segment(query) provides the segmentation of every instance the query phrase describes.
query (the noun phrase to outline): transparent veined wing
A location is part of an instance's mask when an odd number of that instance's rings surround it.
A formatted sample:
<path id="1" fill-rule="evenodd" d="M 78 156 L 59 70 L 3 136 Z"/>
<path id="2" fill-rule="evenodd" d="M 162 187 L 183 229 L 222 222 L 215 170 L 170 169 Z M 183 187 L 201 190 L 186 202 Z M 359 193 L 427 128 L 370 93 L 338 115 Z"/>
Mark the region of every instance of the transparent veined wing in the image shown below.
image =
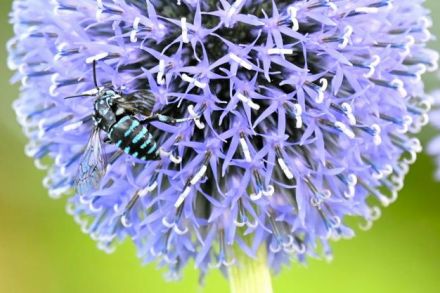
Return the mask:
<path id="1" fill-rule="evenodd" d="M 83 155 L 80 162 L 77 176 L 75 180 L 75 187 L 78 194 L 83 195 L 87 194 L 99 188 L 101 179 L 105 175 L 106 165 L 106 161 L 102 151 L 101 141 L 99 128 L 95 127 L 91 135 Z"/>
<path id="2" fill-rule="evenodd" d="M 152 112 L 156 101 L 154 95 L 150 91 L 146 90 L 140 90 L 128 95 L 122 95 L 117 101 L 118 105 L 128 111 L 134 114 L 140 114 L 144 116 L 149 116 Z"/>

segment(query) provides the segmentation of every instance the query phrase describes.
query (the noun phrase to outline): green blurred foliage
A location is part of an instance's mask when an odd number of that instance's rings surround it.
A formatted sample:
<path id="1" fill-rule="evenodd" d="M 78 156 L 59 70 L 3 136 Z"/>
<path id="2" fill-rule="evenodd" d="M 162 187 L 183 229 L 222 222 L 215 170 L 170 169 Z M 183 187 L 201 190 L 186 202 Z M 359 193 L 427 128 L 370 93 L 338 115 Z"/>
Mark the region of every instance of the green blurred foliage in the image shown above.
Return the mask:
<path id="1" fill-rule="evenodd" d="M 0 109 L 0 212 L 0 292 L 38 293 L 117 292 L 228 292 L 228 285 L 219 272 L 210 273 L 206 281 L 206 287 L 198 287 L 198 273 L 191 267 L 187 268 L 183 280 L 176 283 L 170 283 L 163 280 L 161 271 L 156 269 L 155 265 L 141 266 L 135 255 L 135 250 L 131 243 L 125 243 L 112 255 L 107 255 L 97 249 L 91 239 L 82 233 L 64 209 L 65 200 L 56 201 L 49 199 L 41 184 L 44 173 L 37 170 L 23 152 L 25 140 L 16 122 L 10 103 L 18 96 L 17 87 L 8 84 L 12 73 L 6 68 L 6 52 L 3 44 L 0 48 L 0 87 L 2 94 Z M 440 292 L 440 200 L 438 196 L 440 184 L 433 181 L 434 166 L 429 157 L 423 154 L 412 169 L 400 198 L 393 206 L 383 210 L 383 216 L 369 232 L 359 231 L 354 239 L 333 243 L 335 260 L 330 262 L 311 260 L 307 267 L 295 264 L 274 279 L 275 292 L 394 292 L 407 293 L 420 292 L 429 293 Z M 12 34 L 7 15 L 11 5 L 11 0 L 0 0 L 0 43 L 4 44 Z M 433 10 L 435 22 L 440 15 L 440 1 L 430 0 L 426 2 Z M 428 128 L 421 136 L 425 144 L 434 131 Z M 433 75 L 426 79 L 430 89 L 438 82 Z M 435 34 L 440 35 L 440 24 L 434 27 Z M 439 41 L 432 45 L 440 49 Z"/>

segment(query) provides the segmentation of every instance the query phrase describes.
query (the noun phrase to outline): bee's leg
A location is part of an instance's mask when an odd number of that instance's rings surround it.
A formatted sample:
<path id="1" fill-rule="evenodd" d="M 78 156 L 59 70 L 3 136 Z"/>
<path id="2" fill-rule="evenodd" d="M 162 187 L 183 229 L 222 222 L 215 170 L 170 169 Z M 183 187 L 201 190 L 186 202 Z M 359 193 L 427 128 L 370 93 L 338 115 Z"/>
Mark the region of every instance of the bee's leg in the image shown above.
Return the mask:
<path id="1" fill-rule="evenodd" d="M 107 144 L 111 144 L 112 142 L 110 138 L 109 137 L 105 137 L 103 140 L 104 143 Z"/>

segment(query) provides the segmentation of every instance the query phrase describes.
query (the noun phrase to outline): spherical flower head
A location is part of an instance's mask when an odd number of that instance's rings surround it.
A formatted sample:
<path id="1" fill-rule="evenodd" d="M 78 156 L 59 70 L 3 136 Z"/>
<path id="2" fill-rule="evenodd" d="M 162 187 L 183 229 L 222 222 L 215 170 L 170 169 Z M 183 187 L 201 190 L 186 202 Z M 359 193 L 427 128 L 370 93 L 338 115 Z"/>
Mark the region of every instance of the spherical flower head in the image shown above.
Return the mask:
<path id="1" fill-rule="evenodd" d="M 70 195 L 67 208 L 85 232 L 90 234 L 104 251 L 112 251 L 117 243 L 128 237 L 137 245 L 139 257 L 146 263 L 155 260 L 170 268 L 171 276 L 177 276 L 192 258 L 203 274 L 210 268 L 225 268 L 236 263 L 234 245 L 252 257 L 261 246 L 267 250 L 269 264 L 275 272 L 295 258 L 304 262 L 307 256 L 331 256 L 329 240 L 352 237 L 355 233 L 346 223 L 348 216 L 358 216 L 366 229 L 380 214 L 379 204 L 386 206 L 395 201 L 409 167 L 422 147 L 412 135 L 426 122 L 427 100 L 421 78 L 422 73 L 436 68 L 437 56 L 425 46 L 431 38 L 429 13 L 421 0 L 404 1 L 378 0 L 305 1 L 189 0 L 168 1 L 154 0 L 57 0 L 47 1 L 15 0 L 11 17 L 16 36 L 8 43 L 10 67 L 16 70 L 15 80 L 21 80 L 21 96 L 14 104 L 18 119 L 30 141 L 25 152 L 34 158 L 37 166 L 49 170 L 44 182 L 51 196 Z M 160 151 L 159 160 L 145 160 L 105 138 L 109 134 L 102 129 L 90 139 L 96 123 L 95 101 L 103 93 L 95 91 L 93 68 L 96 61 L 96 84 L 119 93 L 122 98 L 147 90 L 154 99 L 153 113 L 184 120 L 176 124 L 164 119 L 144 124 Z M 102 172 L 95 187 L 78 193 L 78 175 L 98 151 L 107 159 L 102 164 L 90 163 L 90 177 Z M 134 110 L 127 119 L 150 119 Z M 64 97 L 81 94 L 86 96 L 69 99 Z"/>

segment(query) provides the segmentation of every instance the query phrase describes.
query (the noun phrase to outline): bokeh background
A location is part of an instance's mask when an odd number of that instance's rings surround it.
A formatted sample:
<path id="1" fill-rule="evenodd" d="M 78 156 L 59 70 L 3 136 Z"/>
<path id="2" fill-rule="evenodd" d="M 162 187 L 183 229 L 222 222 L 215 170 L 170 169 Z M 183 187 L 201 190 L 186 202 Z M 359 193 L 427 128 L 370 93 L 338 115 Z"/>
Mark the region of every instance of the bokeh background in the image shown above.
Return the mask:
<path id="1" fill-rule="evenodd" d="M 19 93 L 17 87 L 8 84 L 12 73 L 7 69 L 5 43 L 12 35 L 12 30 L 7 20 L 12 0 L 0 0 L 0 198 L 0 293 L 12 292 L 25 293 L 129 292 L 133 293 L 150 292 L 207 292 L 228 292 L 228 284 L 219 272 L 211 273 L 207 278 L 205 287 L 198 287 L 198 273 L 191 267 L 187 268 L 183 280 L 176 283 L 165 282 L 162 276 L 163 272 L 156 270 L 155 265 L 141 266 L 135 255 L 134 247 L 128 242 L 123 245 L 112 255 L 107 255 L 96 248 L 94 242 L 77 227 L 72 218 L 65 213 L 65 200 L 50 200 L 41 183 L 45 173 L 36 169 L 30 159 L 25 157 L 23 150 L 25 141 L 10 105 Z M 308 266 L 295 264 L 273 280 L 275 292 L 342 292 L 435 293 L 440 291 L 440 184 L 433 180 L 434 166 L 429 157 L 423 153 L 411 170 L 400 198 L 393 206 L 383 210 L 383 216 L 369 232 L 359 231 L 354 239 L 333 243 L 335 259 L 331 262 L 311 260 Z M 440 0 L 428 0 L 427 4 L 433 11 L 434 26 L 433 31 L 440 36 Z M 439 81 L 432 75 L 426 78 L 429 89 L 440 85 Z M 425 144 L 435 130 L 427 128 L 420 137 Z M 432 46 L 440 49 L 440 41 L 435 41 Z"/>

